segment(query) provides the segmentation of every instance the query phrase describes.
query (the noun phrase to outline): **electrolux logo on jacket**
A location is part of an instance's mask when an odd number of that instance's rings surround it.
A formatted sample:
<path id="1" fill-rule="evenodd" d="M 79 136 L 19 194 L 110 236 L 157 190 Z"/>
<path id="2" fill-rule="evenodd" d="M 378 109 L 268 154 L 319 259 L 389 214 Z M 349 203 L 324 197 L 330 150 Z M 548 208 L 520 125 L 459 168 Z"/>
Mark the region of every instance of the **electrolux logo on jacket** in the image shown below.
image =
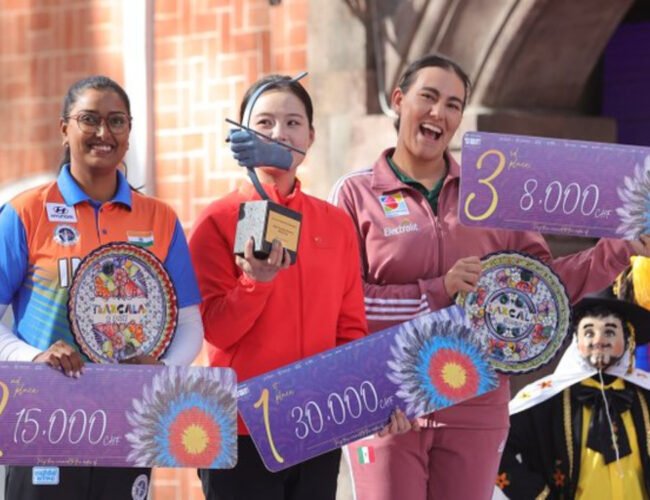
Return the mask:
<path id="1" fill-rule="evenodd" d="M 398 235 L 412 232 L 416 232 L 420 229 L 417 223 L 411 222 L 407 219 L 404 219 L 398 226 L 392 227 L 384 227 L 384 236 L 389 237 Z"/>

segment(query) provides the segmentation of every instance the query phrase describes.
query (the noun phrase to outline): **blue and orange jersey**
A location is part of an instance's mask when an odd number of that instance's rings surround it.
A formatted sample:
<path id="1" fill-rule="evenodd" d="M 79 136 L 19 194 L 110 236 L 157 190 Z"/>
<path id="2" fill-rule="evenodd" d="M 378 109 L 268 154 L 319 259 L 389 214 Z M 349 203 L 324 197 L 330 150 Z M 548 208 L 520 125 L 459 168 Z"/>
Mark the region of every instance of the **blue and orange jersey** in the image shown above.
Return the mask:
<path id="1" fill-rule="evenodd" d="M 15 318 L 14 330 L 18 337 L 34 347 L 44 350 L 57 340 L 63 340 L 74 345 L 67 315 L 68 292 L 75 271 L 84 257 L 100 246 L 112 242 L 129 242 L 145 247 L 162 261 L 176 289 L 179 308 L 200 303 L 200 297 L 184 234 L 175 213 L 165 203 L 132 190 L 123 175 L 119 172 L 116 194 L 110 202 L 100 203 L 92 200 L 75 181 L 67 165 L 62 168 L 56 181 L 24 192 L 0 208 L 0 304 L 12 304 Z"/>

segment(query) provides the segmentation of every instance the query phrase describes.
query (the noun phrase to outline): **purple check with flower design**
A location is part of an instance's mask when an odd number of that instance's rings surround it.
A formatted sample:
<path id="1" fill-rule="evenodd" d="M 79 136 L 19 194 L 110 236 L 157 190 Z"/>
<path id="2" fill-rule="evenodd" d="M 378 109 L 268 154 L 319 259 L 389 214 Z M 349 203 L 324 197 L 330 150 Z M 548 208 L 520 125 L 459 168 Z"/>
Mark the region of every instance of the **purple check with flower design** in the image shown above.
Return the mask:
<path id="1" fill-rule="evenodd" d="M 497 380 L 484 352 L 473 337 L 462 309 L 454 306 L 443 310 L 423 316 L 249 380 L 241 384 L 238 395 L 239 411 L 267 468 L 272 471 L 281 470 L 376 432 L 385 426 L 394 410 L 400 407 L 410 419 L 444 408 L 496 388 Z"/>
<path id="2" fill-rule="evenodd" d="M 0 368 L 0 464 L 64 466 L 175 467 L 232 468 L 236 462 L 236 378 L 233 370 L 224 368 L 172 367 L 86 364 L 83 375 L 77 379 L 68 377 L 43 364 L 2 362 Z"/>
<path id="3" fill-rule="evenodd" d="M 650 148 L 603 143 L 477 132 L 467 132 L 463 138 L 459 213 L 462 224 L 578 236 L 635 239 L 642 234 L 650 233 Z"/>

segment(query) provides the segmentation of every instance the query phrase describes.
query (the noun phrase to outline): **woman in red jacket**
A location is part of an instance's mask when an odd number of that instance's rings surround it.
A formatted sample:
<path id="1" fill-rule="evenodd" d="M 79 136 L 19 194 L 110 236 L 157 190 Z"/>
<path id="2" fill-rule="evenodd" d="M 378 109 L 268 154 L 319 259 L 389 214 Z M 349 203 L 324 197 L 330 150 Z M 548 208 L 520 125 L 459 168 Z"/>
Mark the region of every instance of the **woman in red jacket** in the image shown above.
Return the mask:
<path id="1" fill-rule="evenodd" d="M 272 201 L 303 214 L 296 263 L 291 265 L 289 255 L 276 240 L 268 258 L 262 259 L 254 257 L 252 240 L 247 243 L 243 257 L 232 255 L 240 203 L 261 199 L 251 184 L 247 184 L 212 204 L 199 216 L 190 239 L 190 247 L 203 299 L 201 308 L 211 365 L 233 367 L 242 381 L 363 336 L 367 333 L 359 268 L 357 239 L 351 220 L 342 210 L 302 192 L 296 171 L 303 159 L 302 155 L 294 153 L 287 170 L 271 167 L 257 168 L 258 175 Z M 241 420 L 238 429 L 238 465 L 232 470 L 205 470 L 200 472 L 206 498 L 249 498 L 282 499 L 289 498 L 334 499 L 341 450 L 333 451 L 277 473 L 266 470 Z M 261 79 L 250 88 L 241 105 L 241 119 L 249 100 L 260 87 L 267 86 L 252 107 L 250 126 L 256 130 L 299 149 L 308 150 L 314 139 L 312 100 L 300 83 L 287 77 L 275 75 Z M 236 138 L 254 142 L 254 136 L 246 132 L 236 132 Z M 238 158 L 245 163 L 243 152 Z M 260 153 L 253 147 L 251 154 Z"/>

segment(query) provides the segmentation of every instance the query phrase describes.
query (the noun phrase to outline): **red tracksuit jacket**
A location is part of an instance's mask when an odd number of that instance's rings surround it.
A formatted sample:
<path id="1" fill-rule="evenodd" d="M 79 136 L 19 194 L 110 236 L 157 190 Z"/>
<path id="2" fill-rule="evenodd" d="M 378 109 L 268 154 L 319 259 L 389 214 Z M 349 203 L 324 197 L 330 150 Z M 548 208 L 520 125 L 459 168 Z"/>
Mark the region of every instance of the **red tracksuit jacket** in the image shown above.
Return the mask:
<path id="1" fill-rule="evenodd" d="M 249 280 L 235 263 L 233 249 L 240 203 L 260 198 L 249 183 L 210 205 L 199 217 L 190 237 L 190 248 L 203 300 L 201 307 L 210 365 L 234 368 L 240 381 L 247 379 L 363 336 L 367 333 L 361 279 L 359 273 L 359 252 L 355 231 L 348 216 L 338 208 L 301 192 L 300 183 L 296 181 L 295 190 L 282 200 L 273 186 L 264 186 L 274 201 L 303 214 L 297 262 L 285 270 L 281 270 L 271 282 L 263 283 Z M 240 420 L 239 434 L 248 434 Z"/>

